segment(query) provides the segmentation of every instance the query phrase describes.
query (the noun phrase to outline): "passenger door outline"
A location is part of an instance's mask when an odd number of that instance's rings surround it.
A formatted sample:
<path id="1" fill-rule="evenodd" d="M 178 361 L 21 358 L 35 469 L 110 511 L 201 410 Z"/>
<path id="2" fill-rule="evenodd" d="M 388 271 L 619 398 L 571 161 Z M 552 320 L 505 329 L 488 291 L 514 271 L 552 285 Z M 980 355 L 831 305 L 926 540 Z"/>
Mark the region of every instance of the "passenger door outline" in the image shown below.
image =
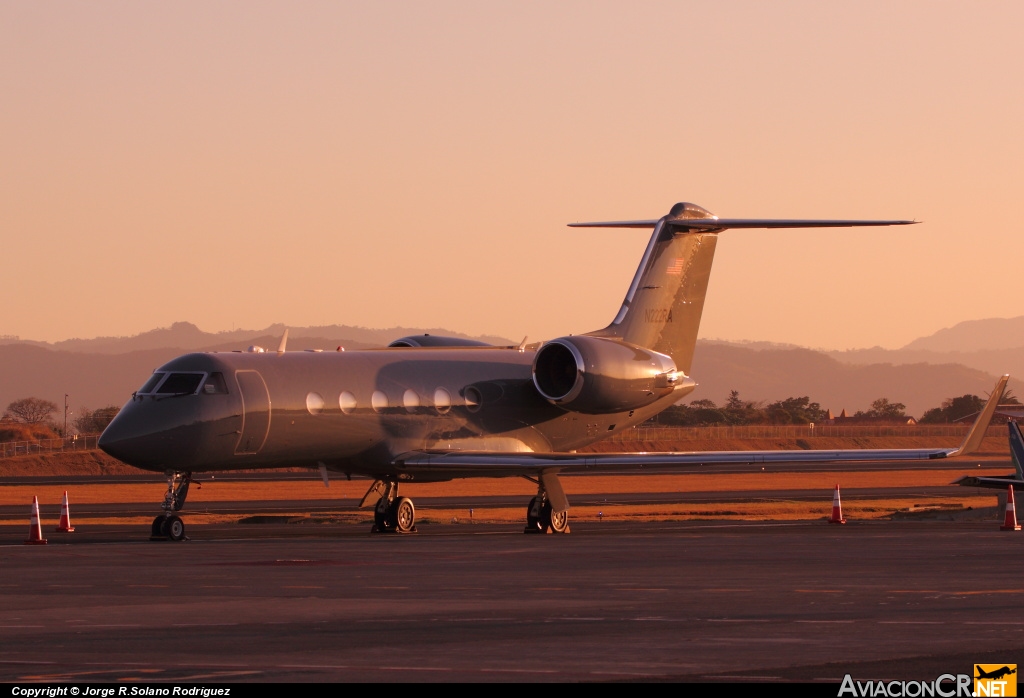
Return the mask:
<path id="1" fill-rule="evenodd" d="M 258 453 L 265 443 L 269 433 L 271 417 L 271 402 L 268 389 L 264 380 L 257 370 L 235 370 L 235 376 L 242 402 L 242 429 L 235 450 L 235 455 L 250 455 Z"/>

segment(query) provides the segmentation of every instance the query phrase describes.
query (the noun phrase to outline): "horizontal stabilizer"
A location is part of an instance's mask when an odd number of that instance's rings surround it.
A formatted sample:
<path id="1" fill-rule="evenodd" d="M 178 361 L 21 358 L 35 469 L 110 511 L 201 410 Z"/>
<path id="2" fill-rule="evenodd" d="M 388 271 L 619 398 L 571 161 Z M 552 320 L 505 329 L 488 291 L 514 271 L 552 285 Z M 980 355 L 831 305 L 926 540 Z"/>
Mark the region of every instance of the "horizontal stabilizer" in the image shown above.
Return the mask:
<path id="1" fill-rule="evenodd" d="M 830 220 L 808 219 L 747 219 L 703 218 L 683 218 L 665 221 L 673 229 L 701 230 L 795 228 L 858 227 L 871 227 L 915 224 L 919 221 L 897 220 Z M 568 227 L 638 228 L 652 228 L 660 221 L 656 220 L 635 220 L 631 221 L 621 221 L 570 223 Z"/>

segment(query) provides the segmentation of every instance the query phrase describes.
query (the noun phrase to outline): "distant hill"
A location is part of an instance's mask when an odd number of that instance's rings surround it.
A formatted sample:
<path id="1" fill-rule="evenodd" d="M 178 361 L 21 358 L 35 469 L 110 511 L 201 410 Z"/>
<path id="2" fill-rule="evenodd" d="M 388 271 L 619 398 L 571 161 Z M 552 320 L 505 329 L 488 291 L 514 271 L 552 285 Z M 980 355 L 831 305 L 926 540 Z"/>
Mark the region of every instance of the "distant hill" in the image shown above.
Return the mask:
<path id="1" fill-rule="evenodd" d="M 880 364 L 854 365 L 813 350 L 760 343 L 730 343 L 701 340 L 698 344 L 692 370 L 699 387 L 686 400 L 708 398 L 722 405 L 731 390 L 738 390 L 742 399 L 767 402 L 805 395 L 833 411 L 866 409 L 880 396 L 907 405 L 908 413 L 918 416 L 947 398 L 972 393 L 985 396 L 995 383 L 995 373 L 955 364 L 935 365 L 920 363 L 908 365 Z M 227 351 L 255 344 L 275 350 L 281 334 L 265 331 L 241 335 L 233 333 L 203 333 L 191 326 L 148 334 L 138 343 L 145 347 L 156 335 L 175 341 L 177 346 L 116 351 L 116 340 L 74 340 L 83 344 L 59 344 L 76 347 L 93 346 L 97 351 L 72 350 L 22 342 L 0 346 L 0 410 L 13 400 L 28 397 L 42 397 L 62 406 L 67 392 L 72 410 L 123 404 L 155 368 L 181 353 L 194 350 Z M 358 340 L 338 336 L 349 328 L 335 326 L 326 328 L 303 328 L 290 331 L 289 349 L 334 349 L 340 343 L 348 349 L 381 346 L 400 336 L 425 332 L 417 329 L 365 330 Z M 491 338 L 495 344 L 515 344 L 507 339 Z M 431 330 L 431 334 L 463 335 L 443 330 Z"/>
<path id="2" fill-rule="evenodd" d="M 823 352 L 800 348 L 755 350 L 735 343 L 698 341 L 691 372 L 698 385 L 690 399 L 708 398 L 721 405 L 732 390 L 738 390 L 742 399 L 769 402 L 791 397 L 805 396 L 838 414 L 844 408 L 849 412 L 868 409 L 873 401 L 881 397 L 906 404 L 908 414 L 919 417 L 928 409 L 939 406 L 944 399 L 969 393 L 986 396 L 995 384 L 996 374 L 957 364 L 929 364 L 923 363 L 896 365 L 889 363 L 858 365 L 843 363 Z"/>
<path id="3" fill-rule="evenodd" d="M 182 352 L 204 350 L 210 347 L 222 347 L 226 350 L 243 349 L 252 344 L 268 345 L 276 348 L 286 328 L 285 324 L 274 324 L 261 330 L 237 330 L 212 333 L 205 332 L 189 322 L 177 322 L 168 328 L 160 328 L 129 337 L 104 337 L 89 339 L 71 339 L 53 343 L 8 338 L 0 340 L 0 344 L 25 344 L 63 351 L 105 354 L 121 354 L 130 352 L 169 348 L 178 349 Z M 341 325 L 289 328 L 290 339 L 313 338 L 334 346 L 347 342 L 354 347 L 384 346 L 402 336 L 427 333 L 473 339 L 493 344 L 519 344 L 508 339 L 494 336 L 472 336 L 439 328 L 423 329 L 398 327 L 383 329 L 374 329 Z M 267 341 L 266 337 L 272 337 L 273 341 Z"/>
<path id="4" fill-rule="evenodd" d="M 831 357 L 843 363 L 859 365 L 886 363 L 897 365 L 924 363 L 935 365 L 946 364 L 956 364 L 980 370 L 993 375 L 1008 373 L 1012 376 L 1024 378 L 1024 348 L 992 349 L 967 352 L 954 351 L 944 352 L 904 349 L 888 350 L 877 347 L 870 349 L 825 352 Z"/>
<path id="5" fill-rule="evenodd" d="M 223 351 L 242 350 L 253 344 L 274 350 L 279 344 L 285 326 L 274 325 L 264 330 L 206 333 L 189 323 L 176 323 L 170 328 L 158 329 L 131 337 L 84 339 L 75 339 L 51 344 L 7 339 L 0 342 L 0 413 L 12 401 L 26 397 L 37 397 L 49 400 L 63 408 L 65 394 L 69 395 L 70 410 L 77 413 L 82 406 L 94 409 L 108 405 L 122 405 L 153 370 L 176 356 L 192 351 Z M 289 350 L 316 349 L 334 350 L 339 344 L 350 350 L 384 346 L 399 337 L 425 333 L 462 337 L 467 335 L 442 329 L 393 328 L 389 329 L 371 329 L 337 325 L 321 327 L 289 329 Z M 505 338 L 484 336 L 471 338 L 500 345 L 518 344 Z"/>
<path id="6" fill-rule="evenodd" d="M 920 350 L 936 352 L 977 352 L 1010 349 L 1024 348 L 1024 315 L 1013 318 L 994 318 L 962 322 L 950 328 L 942 329 L 929 336 L 916 339 L 905 346 L 902 350 L 916 351 Z"/>
<path id="7" fill-rule="evenodd" d="M 829 356 L 845 364 L 866 365 L 884 363 L 899 365 L 924 363 L 933 365 L 948 364 L 958 364 L 993 374 L 1008 373 L 1012 376 L 1024 377 L 1024 316 L 1013 318 L 994 318 L 962 322 L 950 328 L 943 329 L 929 336 L 916 339 L 902 348 L 893 350 L 878 347 L 843 351 L 826 351 Z"/>

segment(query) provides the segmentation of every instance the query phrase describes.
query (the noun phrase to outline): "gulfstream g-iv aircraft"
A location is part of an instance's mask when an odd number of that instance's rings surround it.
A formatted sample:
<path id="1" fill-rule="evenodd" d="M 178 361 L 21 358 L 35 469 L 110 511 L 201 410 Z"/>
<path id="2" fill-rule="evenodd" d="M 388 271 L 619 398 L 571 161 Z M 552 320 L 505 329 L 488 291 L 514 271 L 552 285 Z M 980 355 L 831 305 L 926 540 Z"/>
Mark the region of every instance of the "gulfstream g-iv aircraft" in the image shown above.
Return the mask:
<path id="1" fill-rule="evenodd" d="M 399 484 L 473 477 L 523 477 L 536 483 L 538 490 L 526 508 L 527 530 L 568 532 L 568 501 L 559 480 L 559 473 L 665 467 L 687 464 L 942 458 L 975 449 L 995 405 L 991 402 L 960 449 L 671 453 L 575 453 L 582 447 L 647 420 L 694 390 L 691 365 L 718 235 L 729 228 L 784 228 L 906 225 L 913 221 L 720 219 L 695 204 L 678 203 L 661 219 L 573 224 L 597 227 L 653 228 L 653 234 L 618 313 L 608 327 L 581 335 L 561 337 L 541 344 L 500 347 L 465 340 L 431 336 L 403 338 L 382 349 L 347 352 L 288 352 L 285 335 L 277 352 L 188 353 L 161 366 L 145 381 L 101 436 L 99 444 L 107 453 L 135 466 L 169 475 L 162 514 L 153 521 L 153 536 L 182 540 L 185 528 L 179 516 L 194 472 L 302 466 L 374 479 L 362 503 L 376 495 L 375 529 L 409 533 L 416 523 L 413 501 L 399 494 Z M 1006 378 L 992 395 L 997 403 Z"/>

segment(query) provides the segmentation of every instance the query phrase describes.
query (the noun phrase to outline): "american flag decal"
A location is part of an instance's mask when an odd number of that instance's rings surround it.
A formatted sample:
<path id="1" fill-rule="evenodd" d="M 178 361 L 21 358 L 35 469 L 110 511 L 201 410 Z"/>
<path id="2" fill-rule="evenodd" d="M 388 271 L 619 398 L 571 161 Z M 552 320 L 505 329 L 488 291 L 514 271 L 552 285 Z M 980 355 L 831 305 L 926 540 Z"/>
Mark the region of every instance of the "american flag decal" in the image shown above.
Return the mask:
<path id="1" fill-rule="evenodd" d="M 684 258 L 676 258 L 674 262 L 667 268 L 666 273 L 672 275 L 680 275 L 683 268 L 685 262 Z"/>

